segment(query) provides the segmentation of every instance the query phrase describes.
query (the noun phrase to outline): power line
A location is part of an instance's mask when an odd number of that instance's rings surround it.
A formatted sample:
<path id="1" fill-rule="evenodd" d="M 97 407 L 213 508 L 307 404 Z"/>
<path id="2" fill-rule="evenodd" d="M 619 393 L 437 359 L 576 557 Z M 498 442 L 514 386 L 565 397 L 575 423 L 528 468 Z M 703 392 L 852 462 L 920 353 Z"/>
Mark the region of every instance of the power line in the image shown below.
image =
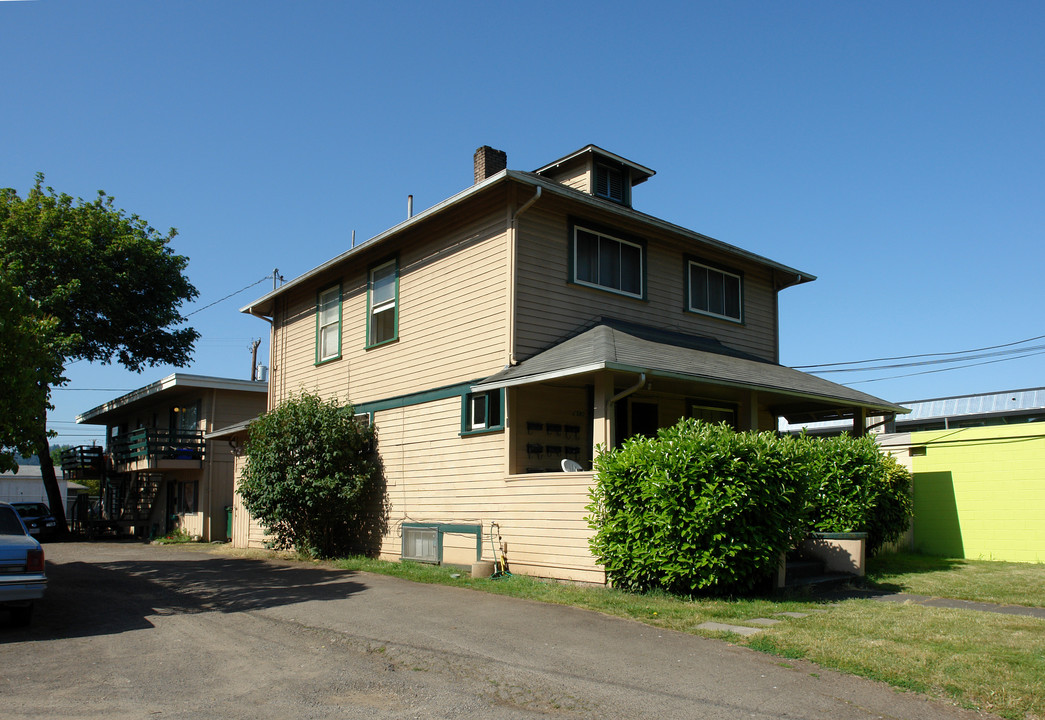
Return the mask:
<path id="1" fill-rule="evenodd" d="M 134 389 L 132 388 L 84 388 L 60 387 L 62 386 L 50 388 L 53 392 L 58 390 L 65 391 L 94 391 L 117 392 L 128 392 Z"/>
<path id="2" fill-rule="evenodd" d="M 271 278 L 271 276 L 266 276 L 234 292 L 189 313 L 184 316 L 186 318 L 203 311 L 217 304 L 233 297 Z"/>
<path id="3" fill-rule="evenodd" d="M 853 368 L 840 368 L 821 370 L 812 370 L 808 372 L 818 375 L 837 373 L 868 372 L 878 370 L 894 369 L 908 367 L 914 367 L 961 362 L 991 357 L 999 357 L 1011 355 L 1017 355 L 1031 351 L 1045 350 L 1045 345 L 1035 346 L 975 354 L 967 354 L 962 357 L 955 357 L 907 363 L 902 363 Z"/>
<path id="4" fill-rule="evenodd" d="M 1004 358 L 954 367 L 944 368 L 883 377 L 844 383 L 847 386 L 881 381 L 885 380 L 917 376 L 920 375 L 931 374 L 1003 362 L 1045 354 L 1044 350 L 1023 355 Z"/>
<path id="5" fill-rule="evenodd" d="M 800 370 L 872 363 L 879 362 L 888 362 L 896 360 L 904 360 L 928 357 L 937 357 L 969 354 L 1004 348 L 1044 339 L 1045 335 L 1003 344 L 959 351 L 931 353 L 890 357 L 844 362 L 805 365 L 792 367 Z"/>

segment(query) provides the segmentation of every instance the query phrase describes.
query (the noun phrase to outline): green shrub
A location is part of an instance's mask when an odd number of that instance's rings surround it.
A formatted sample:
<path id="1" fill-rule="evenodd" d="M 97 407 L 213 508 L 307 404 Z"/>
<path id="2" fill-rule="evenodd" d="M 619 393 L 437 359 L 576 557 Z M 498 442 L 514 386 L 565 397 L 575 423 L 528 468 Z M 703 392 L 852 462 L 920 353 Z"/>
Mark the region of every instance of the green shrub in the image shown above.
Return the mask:
<path id="1" fill-rule="evenodd" d="M 633 437 L 618 448 L 598 455 L 595 461 L 596 480 L 590 494 L 589 524 L 595 532 L 589 544 L 615 586 L 635 590 L 661 589 L 684 596 L 700 592 L 724 593 L 750 590 L 773 575 L 782 552 L 789 549 L 792 531 L 804 507 L 806 486 L 795 440 L 770 433 L 737 433 L 724 425 L 709 425 L 687 418 L 672 427 L 660 430 L 656 438 Z"/>
<path id="2" fill-rule="evenodd" d="M 907 529 L 912 509 L 910 494 L 910 474 L 889 455 L 882 452 L 871 435 L 855 438 L 848 435 L 830 438 L 803 437 L 800 441 L 811 485 L 806 520 L 808 530 L 820 532 L 868 532 L 867 552 L 872 555 L 886 543 L 898 539 Z"/>
<path id="3" fill-rule="evenodd" d="M 290 399 L 250 424 L 250 436 L 246 446 L 247 459 L 239 489 L 247 510 L 275 535 L 278 546 L 291 547 L 304 554 L 319 557 L 376 553 L 387 521 L 387 501 L 384 482 L 376 452 L 373 428 L 355 419 L 351 405 L 340 406 L 336 398 L 325 401 L 314 395 L 305 393 Z"/>

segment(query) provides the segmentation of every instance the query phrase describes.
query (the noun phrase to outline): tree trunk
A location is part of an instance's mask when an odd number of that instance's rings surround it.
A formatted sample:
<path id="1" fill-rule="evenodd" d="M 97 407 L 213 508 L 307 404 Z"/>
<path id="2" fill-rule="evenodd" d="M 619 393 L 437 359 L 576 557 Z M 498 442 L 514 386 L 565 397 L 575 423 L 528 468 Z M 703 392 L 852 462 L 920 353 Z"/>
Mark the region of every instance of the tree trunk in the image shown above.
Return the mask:
<path id="1" fill-rule="evenodd" d="M 46 420 L 36 440 L 37 452 L 40 463 L 41 474 L 48 499 L 48 505 L 56 521 L 56 528 L 55 539 L 64 540 L 68 538 L 69 532 L 64 503 L 58 483 L 53 461 L 50 454 L 49 445 L 46 432 Z"/>

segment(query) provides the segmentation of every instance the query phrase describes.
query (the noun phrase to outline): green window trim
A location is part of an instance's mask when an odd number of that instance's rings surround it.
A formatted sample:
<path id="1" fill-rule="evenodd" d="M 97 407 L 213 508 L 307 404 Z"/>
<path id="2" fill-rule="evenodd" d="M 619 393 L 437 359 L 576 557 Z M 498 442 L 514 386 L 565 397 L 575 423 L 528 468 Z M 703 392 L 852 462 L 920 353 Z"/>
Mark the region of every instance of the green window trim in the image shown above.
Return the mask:
<path id="1" fill-rule="evenodd" d="M 641 301 L 648 301 L 648 274 L 647 241 L 571 217 L 569 227 L 567 267 L 568 271 L 567 283 Z M 616 264 L 609 262 L 605 269 L 611 273 L 604 279 L 603 249 L 608 250 L 611 257 L 614 244 L 618 250 Z M 583 258 L 581 254 L 588 255 L 592 250 L 591 243 L 597 243 L 595 255 Z M 625 286 L 637 282 L 639 286 L 637 291 L 629 289 Z M 585 247 L 582 252 L 579 239 L 582 235 Z M 639 268 L 628 271 L 627 267 L 633 268 L 636 261 Z"/>
<path id="2" fill-rule="evenodd" d="M 466 436 L 496 432 L 502 432 L 505 428 L 505 388 L 500 388 L 483 392 L 462 394 L 461 419 L 461 435 Z"/>
<path id="3" fill-rule="evenodd" d="M 342 305 L 343 299 L 341 282 L 320 289 L 316 295 L 316 324 L 315 364 L 316 366 L 342 358 Z M 336 302 L 336 322 L 333 316 L 334 302 Z"/>
<path id="4" fill-rule="evenodd" d="M 398 255 L 371 266 L 368 270 L 367 289 L 366 347 L 368 349 L 381 346 L 398 340 L 399 295 L 399 285 L 400 277 Z"/>
<path id="5" fill-rule="evenodd" d="M 684 261 L 684 276 L 683 281 L 684 289 L 683 308 L 684 312 L 701 315 L 740 324 L 745 324 L 745 310 L 744 275 L 741 271 L 691 256 L 685 256 Z M 708 292 L 712 292 L 710 286 L 712 281 L 721 282 L 721 287 L 716 289 L 721 290 L 721 307 L 718 307 L 718 298 L 707 297 L 706 307 L 695 306 L 693 295 L 695 288 L 693 281 L 694 271 L 705 270 L 708 278 Z"/>

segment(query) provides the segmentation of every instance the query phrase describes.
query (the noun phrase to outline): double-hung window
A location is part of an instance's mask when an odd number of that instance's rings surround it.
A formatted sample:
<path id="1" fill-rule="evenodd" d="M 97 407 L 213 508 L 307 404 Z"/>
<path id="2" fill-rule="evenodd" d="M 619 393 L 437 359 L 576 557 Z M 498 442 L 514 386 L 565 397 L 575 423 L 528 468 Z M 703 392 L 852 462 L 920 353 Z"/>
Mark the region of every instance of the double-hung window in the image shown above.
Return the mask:
<path id="1" fill-rule="evenodd" d="M 645 298 L 644 278 L 645 274 L 645 249 L 642 244 L 609 235 L 602 232 L 579 226 L 573 226 L 572 256 L 573 283 L 595 287 L 638 298 Z"/>
<path id="2" fill-rule="evenodd" d="M 371 347 L 397 339 L 398 329 L 398 259 L 394 259 L 374 267 L 369 271 L 368 294 L 368 307 L 367 346 Z"/>
<path id="3" fill-rule="evenodd" d="M 317 296 L 317 321 L 316 364 L 339 358 L 341 354 L 341 311 L 342 297 L 340 284 L 320 291 Z"/>
<path id="4" fill-rule="evenodd" d="M 743 279 L 741 274 L 705 264 L 695 260 L 689 260 L 687 264 L 686 277 L 687 309 L 692 312 L 705 314 L 739 322 L 743 321 Z"/>

